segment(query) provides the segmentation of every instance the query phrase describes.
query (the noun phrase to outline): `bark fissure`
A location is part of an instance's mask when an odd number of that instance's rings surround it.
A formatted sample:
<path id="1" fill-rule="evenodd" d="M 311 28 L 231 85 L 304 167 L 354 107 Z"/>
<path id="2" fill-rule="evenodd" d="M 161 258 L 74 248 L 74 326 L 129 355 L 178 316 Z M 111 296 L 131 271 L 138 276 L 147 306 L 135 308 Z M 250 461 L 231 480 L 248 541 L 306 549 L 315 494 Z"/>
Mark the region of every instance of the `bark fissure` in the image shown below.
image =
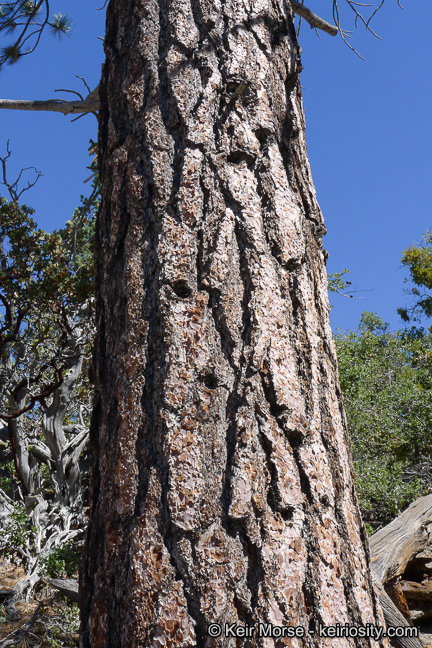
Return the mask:
<path id="1" fill-rule="evenodd" d="M 298 75 L 299 55 L 289 4 L 283 0 L 222 0 L 111 0 L 107 16 L 106 60 L 101 87 L 100 171 L 104 189 L 98 227 L 97 301 L 99 328 L 95 357 L 99 413 L 95 413 L 91 437 L 94 460 L 90 527 L 83 564 L 83 648 L 194 648 L 327 647 L 331 641 L 307 634 L 302 641 L 292 638 L 208 636 L 209 623 L 294 625 L 381 622 L 367 575 L 367 558 L 355 499 L 352 495 L 352 473 L 330 329 L 320 230 L 313 229 L 322 222 L 308 167 Z M 357 640 L 341 638 L 337 648 L 365 645 Z M 385 647 L 384 640 L 370 645 Z"/>

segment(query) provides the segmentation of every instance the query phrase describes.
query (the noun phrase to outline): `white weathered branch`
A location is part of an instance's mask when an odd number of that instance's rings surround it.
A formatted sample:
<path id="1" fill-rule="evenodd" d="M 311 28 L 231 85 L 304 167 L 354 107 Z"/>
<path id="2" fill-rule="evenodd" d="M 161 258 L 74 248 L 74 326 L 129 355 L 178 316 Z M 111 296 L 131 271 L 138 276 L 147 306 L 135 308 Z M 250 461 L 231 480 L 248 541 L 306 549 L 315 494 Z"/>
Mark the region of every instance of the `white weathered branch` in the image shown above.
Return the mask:
<path id="1" fill-rule="evenodd" d="M 420 498 L 413 503 L 400 515 L 388 525 L 380 530 L 371 537 L 370 542 L 372 561 L 372 568 L 379 581 L 384 584 L 388 581 L 402 575 L 409 561 L 427 545 L 432 542 L 432 494 Z"/>
<path id="2" fill-rule="evenodd" d="M 389 582 L 402 576 L 409 562 L 431 543 L 432 537 L 432 495 L 428 495 L 418 499 L 393 521 L 370 538 L 371 568 L 374 581 L 386 622 L 388 626 L 405 626 L 409 625 L 401 613 L 385 591 L 384 586 Z M 421 648 L 421 642 L 416 637 L 394 637 L 393 642 L 399 648 Z"/>
<path id="3" fill-rule="evenodd" d="M 29 446 L 29 451 L 40 461 L 41 461 L 47 465 L 49 465 L 49 462 L 52 461 L 52 456 L 47 446 L 41 442 L 34 443 Z"/>
<path id="4" fill-rule="evenodd" d="M 65 115 L 69 114 L 88 113 L 96 113 L 99 109 L 100 105 L 97 99 L 81 101 L 47 100 L 16 100 L 0 99 L 0 109 L 35 111 L 49 111 L 60 112 Z"/>
<path id="5" fill-rule="evenodd" d="M 86 428 L 80 431 L 81 432 L 66 443 L 62 449 L 62 458 L 69 456 L 69 460 L 72 453 L 78 449 L 80 454 L 88 441 L 89 430 Z"/>
<path id="6" fill-rule="evenodd" d="M 329 23 L 320 17 L 312 11 L 307 7 L 299 2 L 295 0 L 291 0 L 291 5 L 293 13 L 298 15 L 306 21 L 312 28 L 316 28 L 321 30 L 333 36 L 337 35 L 339 30 L 337 26 L 333 24 Z"/>

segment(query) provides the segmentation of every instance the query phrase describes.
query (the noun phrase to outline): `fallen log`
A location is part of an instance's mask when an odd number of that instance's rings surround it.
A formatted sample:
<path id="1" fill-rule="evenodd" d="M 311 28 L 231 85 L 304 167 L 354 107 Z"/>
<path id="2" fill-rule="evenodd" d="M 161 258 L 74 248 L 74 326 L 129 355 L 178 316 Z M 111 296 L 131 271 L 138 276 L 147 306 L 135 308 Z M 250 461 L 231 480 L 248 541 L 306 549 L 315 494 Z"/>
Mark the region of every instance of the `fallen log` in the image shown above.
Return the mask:
<path id="1" fill-rule="evenodd" d="M 385 590 L 388 595 L 397 608 L 403 615 L 410 625 L 412 625 L 412 621 L 410 609 L 407 601 L 399 581 L 393 581 L 389 583 L 386 583 Z"/>
<path id="2" fill-rule="evenodd" d="M 402 575 L 405 571 L 408 564 L 416 555 L 421 553 L 432 542 L 432 495 L 428 495 L 418 499 L 408 507 L 405 511 L 389 524 L 381 529 L 370 538 L 371 564 L 373 572 L 379 581 L 383 584 Z"/>
<path id="3" fill-rule="evenodd" d="M 405 627 L 410 628 L 410 631 L 414 630 L 401 613 L 385 591 L 382 585 L 376 582 L 375 583 L 375 587 L 385 619 L 387 628 L 390 627 Z M 390 639 L 391 645 L 397 648 L 423 648 L 422 644 L 418 638 L 409 636 L 405 637 L 394 637 Z"/>
<path id="4" fill-rule="evenodd" d="M 47 580 L 50 585 L 56 589 L 62 594 L 71 600 L 79 603 L 80 600 L 79 593 L 78 581 L 71 579 L 58 579 L 48 578 Z"/>
<path id="5" fill-rule="evenodd" d="M 400 584 L 402 591 L 407 599 L 411 600 L 426 601 L 432 601 L 432 582 L 420 583 L 409 581 L 401 580 Z"/>
<path id="6" fill-rule="evenodd" d="M 10 597 L 14 592 L 13 588 L 1 588 L 0 591 L 0 599 Z"/>
<path id="7" fill-rule="evenodd" d="M 432 617 L 432 611 L 430 603 L 417 603 L 415 607 L 412 608 L 410 614 L 411 614 L 411 618 L 414 624 L 422 623 L 426 621 L 430 621 Z"/>
<path id="8" fill-rule="evenodd" d="M 375 586 L 384 615 L 387 626 L 397 626 L 412 627 L 406 619 L 385 590 L 386 586 L 393 594 L 396 590 L 396 584 L 400 584 L 401 604 L 406 605 L 405 593 L 402 586 L 399 582 L 410 562 L 427 549 L 432 541 L 432 495 L 427 495 L 417 500 L 393 521 L 370 538 L 371 568 Z M 391 639 L 392 644 L 398 648 L 423 648 L 419 638 L 409 637 L 396 637 Z M 410 616 L 413 622 L 420 620 L 421 616 L 414 614 L 412 610 Z"/>

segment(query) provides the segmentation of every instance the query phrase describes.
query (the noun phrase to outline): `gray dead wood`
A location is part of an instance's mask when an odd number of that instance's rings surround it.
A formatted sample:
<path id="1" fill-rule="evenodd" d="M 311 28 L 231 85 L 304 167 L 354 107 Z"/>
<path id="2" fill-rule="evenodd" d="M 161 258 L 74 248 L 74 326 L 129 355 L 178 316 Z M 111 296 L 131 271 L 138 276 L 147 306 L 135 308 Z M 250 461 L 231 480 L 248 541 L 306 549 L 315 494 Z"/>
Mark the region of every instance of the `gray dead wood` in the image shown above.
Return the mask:
<path id="1" fill-rule="evenodd" d="M 0 101 L 0 109 L 22 110 L 31 111 L 52 111 L 64 113 L 64 115 L 77 113 L 96 113 L 99 109 L 99 100 L 81 101 L 75 101 L 51 100 L 42 101 L 36 100 L 12 100 L 4 99 Z"/>
<path id="2" fill-rule="evenodd" d="M 371 566 L 376 588 L 383 611 L 387 626 L 410 626 L 387 594 L 384 589 L 386 583 L 402 576 L 409 562 L 423 551 L 430 545 L 432 538 L 432 495 L 427 495 L 417 500 L 393 521 L 370 538 Z M 392 643 L 398 648 L 422 648 L 421 642 L 415 638 L 393 638 Z M 413 619 L 419 620 L 414 614 Z"/>
<path id="3" fill-rule="evenodd" d="M 370 544 L 373 571 L 378 581 L 383 584 L 395 578 L 402 576 L 409 562 L 428 546 L 432 540 L 432 495 L 427 495 L 417 500 L 412 504 L 405 511 L 389 524 L 371 537 Z"/>
<path id="4" fill-rule="evenodd" d="M 0 598 L 6 598 L 12 595 L 13 595 L 13 588 L 1 588 L 0 591 Z"/>
<path id="5" fill-rule="evenodd" d="M 432 582 L 424 583 L 419 583 L 411 581 L 401 581 L 402 590 L 406 598 L 411 600 L 424 601 L 432 601 Z"/>
<path id="6" fill-rule="evenodd" d="M 56 579 L 48 578 L 48 583 L 69 599 L 75 602 L 79 602 L 80 599 L 79 594 L 78 581 L 71 579 Z"/>
<path id="7" fill-rule="evenodd" d="M 329 23 L 316 14 L 307 7 L 301 3 L 295 0 L 291 0 L 291 5 L 293 13 L 298 15 L 302 17 L 312 28 L 319 29 L 333 36 L 337 35 L 339 30 L 337 26 Z"/>
<path id="8" fill-rule="evenodd" d="M 375 582 L 375 586 L 383 612 L 387 627 L 401 627 L 411 627 L 399 610 L 397 608 L 380 584 Z M 390 640 L 392 645 L 398 648 L 422 648 L 422 644 L 418 638 L 414 637 L 405 637 L 403 638 L 395 637 Z"/>
<path id="9" fill-rule="evenodd" d="M 423 601 L 416 603 L 416 607 L 415 607 L 410 610 L 410 615 L 414 625 L 430 620 L 432 617 L 432 611 L 430 601 Z"/>

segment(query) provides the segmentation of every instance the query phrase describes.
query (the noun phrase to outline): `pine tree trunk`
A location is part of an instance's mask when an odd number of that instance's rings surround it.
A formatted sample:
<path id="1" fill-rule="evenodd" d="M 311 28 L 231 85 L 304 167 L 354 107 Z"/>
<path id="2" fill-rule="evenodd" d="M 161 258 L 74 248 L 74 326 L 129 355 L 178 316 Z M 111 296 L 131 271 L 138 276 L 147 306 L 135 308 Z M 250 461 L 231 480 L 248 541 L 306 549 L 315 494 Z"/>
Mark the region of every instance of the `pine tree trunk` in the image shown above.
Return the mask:
<path id="1" fill-rule="evenodd" d="M 355 497 L 347 431 L 330 325 L 322 234 L 325 230 L 313 187 L 307 155 L 299 78 L 300 58 L 288 1 L 276 0 L 111 0 L 108 8 L 105 64 L 102 77 L 99 150 L 103 197 L 97 233 L 97 283 L 98 335 L 95 354 L 96 401 L 91 436 L 93 459 L 90 527 L 81 577 L 82 647 L 152 648 L 206 646 L 387 646 L 387 640 L 319 637 L 319 624 L 384 625 L 370 577 L 365 534 Z M 304 627 L 305 639 L 258 637 L 259 623 Z M 245 639 L 225 635 L 225 624 L 257 626 L 254 635 Z M 222 635 L 209 637 L 209 624 L 222 624 Z"/>

